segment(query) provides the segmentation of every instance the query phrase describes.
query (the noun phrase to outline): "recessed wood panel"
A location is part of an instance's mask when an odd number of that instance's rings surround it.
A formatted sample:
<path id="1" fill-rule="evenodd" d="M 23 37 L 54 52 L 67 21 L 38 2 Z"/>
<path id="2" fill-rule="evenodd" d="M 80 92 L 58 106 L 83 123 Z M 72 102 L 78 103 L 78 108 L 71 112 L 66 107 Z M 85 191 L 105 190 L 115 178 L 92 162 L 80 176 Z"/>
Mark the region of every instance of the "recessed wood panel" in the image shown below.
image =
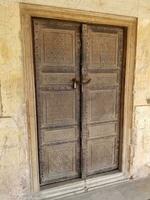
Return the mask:
<path id="1" fill-rule="evenodd" d="M 42 182 L 50 181 L 63 178 L 68 178 L 69 176 L 73 177 L 78 175 L 78 169 L 79 157 L 77 157 L 77 149 L 79 146 L 75 143 L 62 143 L 64 144 L 59 144 L 55 145 L 47 146 L 42 147 L 42 158 L 43 160 L 41 164 L 42 178 Z"/>
<path id="2" fill-rule="evenodd" d="M 117 135 L 118 129 L 118 123 L 106 122 L 108 123 L 102 123 L 94 125 L 89 126 L 89 139 L 96 138 L 104 137 L 113 136 Z"/>
<path id="3" fill-rule="evenodd" d="M 48 91 L 46 92 L 42 92 L 41 106 L 42 110 L 42 124 L 43 126 L 50 125 L 56 125 L 60 123 L 66 124 L 75 123 L 75 95 L 74 91 Z"/>
<path id="4" fill-rule="evenodd" d="M 91 73 L 90 76 L 91 80 L 92 80 L 90 84 L 90 88 L 91 86 L 93 90 L 95 87 L 96 89 L 101 88 L 107 88 L 105 87 L 109 88 L 107 87 L 117 86 L 119 83 L 119 77 L 118 73 L 114 72 L 112 73 Z"/>
<path id="5" fill-rule="evenodd" d="M 90 140 L 88 143 L 88 172 L 89 174 L 93 172 L 104 171 L 108 169 L 112 169 L 117 167 L 116 159 L 117 159 L 116 139 L 116 137 L 107 137 L 103 139 Z"/>
<path id="6" fill-rule="evenodd" d="M 117 67 L 117 60 L 118 54 L 117 56 L 118 50 L 118 36 L 115 34 L 108 33 L 104 33 L 92 32 L 90 36 L 90 68 L 95 67 L 109 67 L 109 68 L 113 67 Z"/>
<path id="7" fill-rule="evenodd" d="M 74 77 L 74 73 L 61 73 L 61 76 L 60 73 L 42 73 L 40 79 L 41 79 L 40 82 L 41 86 L 52 85 L 59 85 L 64 84 L 73 86 L 72 85 L 72 80 Z"/>
<path id="8" fill-rule="evenodd" d="M 79 139 L 78 131 L 80 131 L 76 128 L 58 128 L 60 129 L 48 130 L 43 130 L 42 133 L 41 137 L 42 139 L 42 143 L 45 144 L 49 144 L 53 143 L 53 144 L 61 142 L 67 142 L 74 141 L 78 139 Z"/>
<path id="9" fill-rule="evenodd" d="M 90 119 L 93 123 L 93 121 L 103 122 L 108 121 L 115 120 L 117 115 L 116 111 L 117 103 L 117 93 L 116 89 L 111 89 L 113 90 L 106 90 L 92 91 L 91 93 L 90 102 Z"/>
<path id="10" fill-rule="evenodd" d="M 48 28 L 50 29 L 44 29 L 42 30 L 43 34 L 43 40 L 42 44 L 43 44 L 42 52 L 42 56 L 43 64 L 47 64 L 51 66 L 74 66 L 75 64 L 75 35 L 74 31 L 64 30 L 56 29 L 52 29 Z"/>

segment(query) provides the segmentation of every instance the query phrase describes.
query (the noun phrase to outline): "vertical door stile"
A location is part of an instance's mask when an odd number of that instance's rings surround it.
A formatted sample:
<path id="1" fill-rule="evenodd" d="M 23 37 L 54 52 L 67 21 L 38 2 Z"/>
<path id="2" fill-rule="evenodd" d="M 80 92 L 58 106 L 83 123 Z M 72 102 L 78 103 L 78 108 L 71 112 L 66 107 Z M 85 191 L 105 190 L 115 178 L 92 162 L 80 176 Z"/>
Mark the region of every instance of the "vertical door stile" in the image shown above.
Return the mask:
<path id="1" fill-rule="evenodd" d="M 82 179 L 86 179 L 87 163 L 87 136 L 88 132 L 87 121 L 87 100 L 86 102 L 87 94 L 87 90 L 86 85 L 82 84 L 81 84 L 82 96 L 82 100 L 81 105 L 82 125 L 81 129 L 82 133 L 82 159 Z M 88 28 L 87 30 L 88 26 L 86 24 L 82 24 L 82 49 L 81 54 L 82 52 L 81 61 L 81 66 L 82 68 L 81 73 L 81 82 L 87 77 L 88 73 L 88 68 L 87 64 L 88 64 L 87 60 L 88 56 L 87 52 L 88 44 L 88 32 L 87 34 Z"/>

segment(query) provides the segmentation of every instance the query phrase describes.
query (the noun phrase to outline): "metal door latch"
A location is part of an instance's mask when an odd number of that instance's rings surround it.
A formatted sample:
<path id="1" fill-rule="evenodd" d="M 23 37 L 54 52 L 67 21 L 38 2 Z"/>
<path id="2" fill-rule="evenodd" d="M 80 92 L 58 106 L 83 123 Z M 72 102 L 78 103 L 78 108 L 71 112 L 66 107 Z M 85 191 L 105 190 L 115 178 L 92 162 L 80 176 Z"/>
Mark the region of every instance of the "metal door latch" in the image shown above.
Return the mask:
<path id="1" fill-rule="evenodd" d="M 77 88 L 77 84 L 81 84 L 80 83 L 76 78 L 73 78 L 72 80 L 73 86 L 72 84 L 73 89 L 76 89 Z"/>
<path id="2" fill-rule="evenodd" d="M 73 86 L 72 84 L 73 89 L 76 89 L 77 88 L 77 84 L 80 84 L 78 85 L 82 84 L 86 84 L 90 83 L 91 79 L 90 77 L 88 80 L 84 80 L 81 82 L 75 78 L 73 78 L 72 80 Z"/>

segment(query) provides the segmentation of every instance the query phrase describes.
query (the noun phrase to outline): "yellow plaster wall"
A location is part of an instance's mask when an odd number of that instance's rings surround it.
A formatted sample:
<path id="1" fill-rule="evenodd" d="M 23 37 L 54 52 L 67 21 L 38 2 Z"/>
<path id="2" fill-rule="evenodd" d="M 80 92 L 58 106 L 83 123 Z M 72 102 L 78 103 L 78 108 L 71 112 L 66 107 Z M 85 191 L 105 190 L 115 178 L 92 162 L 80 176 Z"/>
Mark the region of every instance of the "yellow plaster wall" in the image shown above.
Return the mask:
<path id="1" fill-rule="evenodd" d="M 23 69 L 21 45 L 20 30 L 20 25 L 19 2 L 47 5 L 93 11 L 129 16 L 133 16 L 138 18 L 137 49 L 136 65 L 135 76 L 134 97 L 133 143 L 134 155 L 132 170 L 132 175 L 135 177 L 142 177 L 150 174 L 150 107 L 145 99 L 150 98 L 150 0 L 43 0 L 0 0 L 0 199 L 5 200 L 19 200 L 28 199 L 23 196 L 28 194 L 30 190 L 30 181 L 28 155 L 28 136 L 26 128 L 26 121 L 23 80 Z"/>

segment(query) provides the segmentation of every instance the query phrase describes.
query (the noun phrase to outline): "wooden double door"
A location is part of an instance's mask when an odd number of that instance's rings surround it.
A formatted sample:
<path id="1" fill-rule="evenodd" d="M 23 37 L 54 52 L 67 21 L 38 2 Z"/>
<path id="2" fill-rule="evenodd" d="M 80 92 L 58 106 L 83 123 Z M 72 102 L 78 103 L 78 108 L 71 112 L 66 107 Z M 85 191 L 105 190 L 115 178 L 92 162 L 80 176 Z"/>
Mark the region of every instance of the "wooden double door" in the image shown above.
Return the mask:
<path id="1" fill-rule="evenodd" d="M 123 38 L 124 32 L 122 28 L 99 25 L 84 24 L 80 23 L 46 19 L 33 18 L 33 28 L 35 68 L 35 76 L 37 109 L 38 135 L 38 141 L 40 181 L 41 186 L 44 185 L 79 178 L 85 179 L 89 176 L 119 169 L 122 136 L 121 131 L 122 121 L 124 80 L 123 59 Z"/>

